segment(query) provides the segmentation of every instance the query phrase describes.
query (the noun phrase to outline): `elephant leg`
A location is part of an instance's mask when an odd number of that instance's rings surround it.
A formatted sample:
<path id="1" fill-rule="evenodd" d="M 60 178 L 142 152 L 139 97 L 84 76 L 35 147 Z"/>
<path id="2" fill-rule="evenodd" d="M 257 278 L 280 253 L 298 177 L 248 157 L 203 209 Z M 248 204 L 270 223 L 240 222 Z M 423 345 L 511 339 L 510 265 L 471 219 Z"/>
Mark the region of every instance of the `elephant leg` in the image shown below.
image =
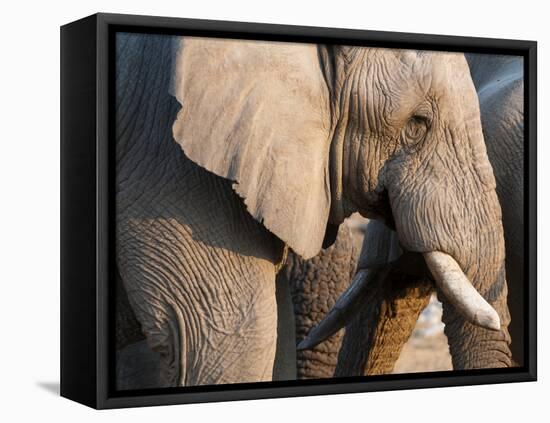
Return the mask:
<path id="1" fill-rule="evenodd" d="M 123 275 L 130 302 L 146 336 L 149 347 L 160 356 L 160 387 L 266 381 L 271 380 L 277 339 L 277 311 L 274 275 L 270 278 L 264 278 L 267 270 L 248 262 L 249 271 L 243 272 L 238 279 L 245 284 L 229 279 L 223 281 L 204 278 L 197 280 L 182 275 L 174 279 L 156 269 L 154 273 L 142 265 L 128 265 Z M 214 275 L 228 271 L 213 265 L 209 270 Z M 177 257 L 164 258 L 173 262 Z"/>
<path id="2" fill-rule="evenodd" d="M 291 286 L 296 325 L 296 340 L 294 346 L 302 341 L 313 327 L 318 324 L 333 306 L 337 299 L 347 288 L 355 270 L 357 253 L 350 229 L 345 224 L 340 226 L 335 243 L 310 260 L 304 260 L 290 252 L 286 265 L 277 277 L 282 281 L 289 281 Z M 342 330 L 310 350 L 295 351 L 297 363 L 297 379 L 328 378 L 333 376 L 338 354 L 343 336 Z"/>
<path id="3" fill-rule="evenodd" d="M 168 176 L 160 175 L 158 186 L 142 189 L 140 195 L 119 203 L 117 227 L 117 263 L 132 308 L 151 349 L 160 355 L 161 386 L 180 386 L 267 381 L 272 379 L 277 337 L 277 308 L 275 282 L 275 266 L 281 261 L 283 244 L 252 218 L 246 211 L 244 204 L 233 192 L 229 182 L 208 173 L 180 155 L 171 172 L 161 167 Z"/>
<path id="4" fill-rule="evenodd" d="M 365 295 L 368 300 L 364 306 L 347 326 L 334 376 L 378 375 L 391 373 L 404 345 L 410 337 L 420 314 L 429 302 L 433 287 L 430 281 L 426 279 L 419 279 L 413 282 L 409 276 L 391 276 L 387 273 L 385 277 L 380 277 L 369 287 Z"/>

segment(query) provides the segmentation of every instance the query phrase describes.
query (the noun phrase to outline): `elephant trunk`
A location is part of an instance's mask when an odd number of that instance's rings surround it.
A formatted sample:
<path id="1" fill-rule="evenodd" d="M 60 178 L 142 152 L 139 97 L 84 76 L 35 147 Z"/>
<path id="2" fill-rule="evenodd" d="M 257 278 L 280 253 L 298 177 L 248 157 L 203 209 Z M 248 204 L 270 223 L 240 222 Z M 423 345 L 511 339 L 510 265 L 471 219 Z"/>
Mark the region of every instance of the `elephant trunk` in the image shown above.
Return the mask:
<path id="1" fill-rule="evenodd" d="M 493 306 L 501 311 L 501 328 L 497 331 L 489 331 L 465 321 L 453 306 L 443 300 L 443 315 L 442 319 L 445 324 L 445 333 L 448 339 L 454 370 L 489 368 L 510 367 L 512 363 L 510 347 L 510 336 L 508 330 L 508 325 L 510 318 L 506 302 L 507 291 L 505 283 L 499 293 L 495 291 L 495 295 L 490 302 Z"/>
<path id="2" fill-rule="evenodd" d="M 508 330 L 510 319 L 507 304 L 507 287 L 503 257 L 499 256 L 490 261 L 491 254 L 487 252 L 495 249 L 493 243 L 480 250 L 479 254 L 483 256 L 482 251 L 486 252 L 484 258 L 479 259 L 477 264 L 468 269 L 469 279 L 453 258 L 443 253 L 435 253 L 423 254 L 434 279 L 443 303 L 443 320 L 452 358 L 454 370 L 462 369 L 508 367 L 511 365 L 510 338 Z"/>
<path id="3" fill-rule="evenodd" d="M 475 194 L 469 193 L 470 201 L 465 204 L 463 214 L 469 223 L 464 237 L 465 241 L 458 242 L 451 251 L 464 274 L 481 297 L 476 299 L 478 310 L 490 323 L 481 326 L 474 324 L 475 320 L 467 317 L 458 302 L 454 301 L 453 297 L 441 284 L 437 284 L 440 297 L 443 303 L 443 320 L 455 370 L 462 369 L 508 367 L 512 364 L 510 346 L 511 339 L 508 330 L 510 316 L 507 304 L 507 285 L 505 265 L 505 247 L 500 204 L 496 193 L 493 172 L 486 155 L 480 127 L 476 125 L 477 138 L 481 142 L 474 145 L 474 175 L 478 177 L 484 190 Z M 490 316 L 496 309 L 498 316 Z M 476 311 L 475 305 L 469 311 Z M 487 304 L 493 309 L 488 309 Z"/>
<path id="4" fill-rule="evenodd" d="M 476 318 L 464 318 L 465 314 L 461 307 L 460 303 L 454 300 L 441 284 L 437 284 L 439 296 L 443 304 L 443 321 L 445 325 L 445 333 L 448 339 L 454 370 L 466 369 L 508 367 L 512 365 L 510 346 L 511 339 L 508 330 L 510 316 L 507 304 L 507 285 L 505 267 L 504 243 L 500 221 L 498 221 L 492 230 L 485 229 L 484 234 L 480 234 L 477 249 L 469 253 L 478 257 L 469 263 L 462 257 L 462 268 L 475 290 L 482 297 L 478 303 L 480 313 L 492 323 L 481 325 L 474 324 Z M 491 317 L 491 312 L 498 311 L 498 316 Z"/>
<path id="5" fill-rule="evenodd" d="M 339 377 L 362 375 L 378 375 L 391 373 L 404 345 L 411 335 L 420 314 L 429 302 L 432 290 L 432 283 L 426 278 L 416 278 L 390 271 L 381 277 L 372 281 L 365 291 L 365 295 L 368 299 L 360 310 L 347 325 L 334 376 Z"/>

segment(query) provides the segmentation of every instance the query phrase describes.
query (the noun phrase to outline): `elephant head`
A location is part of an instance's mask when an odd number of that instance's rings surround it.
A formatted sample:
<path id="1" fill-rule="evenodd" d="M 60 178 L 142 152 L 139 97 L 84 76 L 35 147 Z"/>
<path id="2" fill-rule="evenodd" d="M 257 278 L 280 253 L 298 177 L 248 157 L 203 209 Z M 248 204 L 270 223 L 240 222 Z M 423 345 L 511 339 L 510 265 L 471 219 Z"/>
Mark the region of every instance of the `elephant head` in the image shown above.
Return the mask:
<path id="1" fill-rule="evenodd" d="M 405 251 L 422 255 L 436 283 L 448 301 L 449 323 L 461 330 L 465 321 L 493 332 L 488 350 L 500 352 L 504 364 L 509 356 L 507 331 L 508 319 L 501 210 L 495 191 L 495 179 L 487 156 L 481 128 L 479 105 L 466 60 L 462 54 L 405 50 L 193 38 L 184 38 L 179 49 L 172 92 L 182 106 L 173 128 L 174 138 L 189 158 L 216 175 L 232 180 L 235 192 L 243 199 L 249 213 L 302 257 L 311 258 L 320 250 L 328 225 L 338 225 L 355 210 L 367 217 L 381 220 L 396 230 L 399 243 Z M 356 284 L 361 285 L 369 277 L 367 271 L 357 273 Z M 312 338 L 306 344 L 320 341 Z"/>

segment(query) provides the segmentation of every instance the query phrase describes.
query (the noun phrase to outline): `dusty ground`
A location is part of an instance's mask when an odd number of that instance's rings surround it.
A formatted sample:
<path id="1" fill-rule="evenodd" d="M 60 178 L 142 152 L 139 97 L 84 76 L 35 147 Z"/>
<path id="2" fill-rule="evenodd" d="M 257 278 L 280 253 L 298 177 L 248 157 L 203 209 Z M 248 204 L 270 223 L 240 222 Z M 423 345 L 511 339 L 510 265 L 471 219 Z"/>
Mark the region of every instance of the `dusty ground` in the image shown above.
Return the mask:
<path id="1" fill-rule="evenodd" d="M 404 346 L 400 357 L 396 363 L 393 373 L 403 373 L 422 372 L 452 370 L 451 358 L 449 351 L 447 339 L 443 331 L 444 326 L 441 320 L 442 310 L 441 304 L 434 294 L 429 304 L 420 316 L 415 328 L 409 340 Z M 363 235 L 363 231 L 366 224 L 367 220 L 356 214 L 350 217 L 347 222 L 353 232 L 357 247 L 357 251 L 360 251 Z"/>

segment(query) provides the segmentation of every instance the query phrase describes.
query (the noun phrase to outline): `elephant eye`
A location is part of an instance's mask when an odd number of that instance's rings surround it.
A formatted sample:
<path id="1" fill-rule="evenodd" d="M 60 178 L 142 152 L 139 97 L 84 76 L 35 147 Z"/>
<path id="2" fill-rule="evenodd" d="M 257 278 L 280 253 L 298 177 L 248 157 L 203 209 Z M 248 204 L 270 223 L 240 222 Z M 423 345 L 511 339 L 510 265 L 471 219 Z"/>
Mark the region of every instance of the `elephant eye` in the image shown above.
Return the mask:
<path id="1" fill-rule="evenodd" d="M 413 115 L 407 122 L 404 128 L 404 141 L 406 145 L 410 146 L 414 146 L 423 140 L 427 132 L 429 127 L 429 123 L 427 118 L 423 116 L 417 115 Z"/>

